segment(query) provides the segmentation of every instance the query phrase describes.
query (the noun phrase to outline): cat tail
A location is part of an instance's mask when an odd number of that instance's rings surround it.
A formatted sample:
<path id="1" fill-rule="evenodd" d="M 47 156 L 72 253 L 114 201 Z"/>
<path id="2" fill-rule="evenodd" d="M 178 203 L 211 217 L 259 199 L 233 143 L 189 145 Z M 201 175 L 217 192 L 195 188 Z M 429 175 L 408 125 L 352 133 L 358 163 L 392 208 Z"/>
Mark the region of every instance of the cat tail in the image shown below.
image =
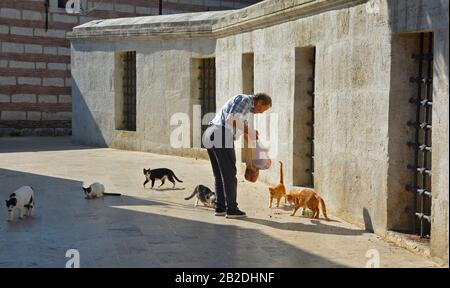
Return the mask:
<path id="1" fill-rule="evenodd" d="M 194 197 L 197 193 L 197 189 L 195 189 L 193 193 L 189 196 L 183 199 L 188 200 L 189 200 Z"/>
<path id="2" fill-rule="evenodd" d="M 283 169 L 283 162 L 281 161 L 279 161 L 280 165 L 280 183 L 283 184 L 284 184 Z"/>
<path id="3" fill-rule="evenodd" d="M 178 182 L 183 183 L 183 181 L 177 178 L 175 174 L 172 172 L 172 175 Z"/>
<path id="4" fill-rule="evenodd" d="M 323 197 L 322 199 L 319 195 L 318 198 L 318 199 L 320 203 L 322 210 L 322 212 L 325 218 L 325 220 L 329 221 L 329 219 L 327 215 L 327 212 L 325 203 L 323 199 Z"/>
<path id="5" fill-rule="evenodd" d="M 120 196 L 123 194 L 117 193 L 110 193 L 104 192 L 103 195 L 106 196 Z"/>

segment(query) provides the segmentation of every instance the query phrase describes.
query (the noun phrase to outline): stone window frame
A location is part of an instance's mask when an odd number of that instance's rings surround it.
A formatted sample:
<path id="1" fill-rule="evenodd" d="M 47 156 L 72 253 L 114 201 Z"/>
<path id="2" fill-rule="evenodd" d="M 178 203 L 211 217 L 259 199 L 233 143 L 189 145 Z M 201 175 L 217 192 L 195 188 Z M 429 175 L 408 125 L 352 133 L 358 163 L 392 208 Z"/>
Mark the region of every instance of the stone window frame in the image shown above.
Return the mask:
<path id="1" fill-rule="evenodd" d="M 57 8 L 61 9 L 65 9 L 65 6 L 68 4 L 66 3 L 70 0 L 58 0 L 57 3 Z M 64 6 L 59 6 L 63 4 L 64 4 Z"/>
<path id="2" fill-rule="evenodd" d="M 61 13 L 65 12 L 65 8 L 60 8 L 59 5 L 59 0 L 50 0 L 49 7 L 49 11 L 50 13 L 54 12 Z"/>
<path id="3" fill-rule="evenodd" d="M 50 13 L 66 13 L 67 15 L 65 8 L 60 8 L 59 5 L 59 1 L 61 0 L 48 0 L 50 1 L 49 10 Z M 79 0 L 81 1 L 81 5 L 82 7 L 86 7 L 87 5 L 87 1 L 89 0 Z M 66 0 L 67 3 L 68 0 Z"/>
<path id="4" fill-rule="evenodd" d="M 120 131 L 126 133 L 136 133 L 138 130 L 137 116 L 138 118 L 137 109 L 137 86 L 134 87 L 134 114 L 132 111 L 130 115 L 134 115 L 134 120 L 131 122 L 134 122 L 133 129 L 129 129 L 125 123 L 125 118 L 129 117 L 125 112 L 125 107 L 126 97 L 124 89 L 124 78 L 126 73 L 125 66 L 125 56 L 130 53 L 134 54 L 134 85 L 137 85 L 137 75 L 138 71 L 137 66 L 137 50 L 121 50 L 114 52 L 115 63 L 114 65 L 115 69 L 114 76 L 114 92 L 115 90 L 114 103 L 115 101 L 114 108 L 115 122 L 114 126 L 116 131 Z"/>

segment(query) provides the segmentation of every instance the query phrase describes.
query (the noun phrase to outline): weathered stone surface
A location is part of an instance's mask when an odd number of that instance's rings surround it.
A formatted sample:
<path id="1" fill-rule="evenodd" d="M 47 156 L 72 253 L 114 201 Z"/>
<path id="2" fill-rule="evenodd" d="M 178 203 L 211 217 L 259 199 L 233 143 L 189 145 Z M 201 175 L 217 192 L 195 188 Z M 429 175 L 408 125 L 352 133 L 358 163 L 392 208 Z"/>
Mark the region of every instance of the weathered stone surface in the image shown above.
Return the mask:
<path id="1" fill-rule="evenodd" d="M 0 76 L 0 85 L 15 85 L 17 84 L 16 77 L 4 76 Z"/>
<path id="2" fill-rule="evenodd" d="M 43 53 L 46 54 L 57 55 L 58 53 L 58 47 L 44 47 Z"/>
<path id="3" fill-rule="evenodd" d="M 35 64 L 34 62 L 16 61 L 10 60 L 9 63 L 9 67 L 12 68 L 29 69 L 35 69 Z"/>
<path id="4" fill-rule="evenodd" d="M 36 103 L 36 95 L 34 94 L 15 94 L 13 95 L 12 96 L 12 100 L 13 104 L 14 102 L 18 103 L 22 102 L 27 103 Z"/>
<path id="5" fill-rule="evenodd" d="M 189 38 L 190 33 L 207 33 L 212 31 L 212 24 L 216 23 L 219 17 L 229 14 L 231 11 L 213 11 L 211 12 L 191 13 L 151 16 L 145 16 L 134 18 L 95 20 L 75 27 L 73 31 L 68 33 L 68 38 L 77 38 L 110 36 L 129 36 L 142 34 L 147 36 L 158 35 L 175 34 L 180 38 Z"/>
<path id="6" fill-rule="evenodd" d="M 3 42 L 1 43 L 2 51 L 2 52 L 15 53 L 23 53 L 24 51 L 24 44 L 17 43 Z"/>
<path id="7" fill-rule="evenodd" d="M 79 249 L 81 268 L 96 267 L 196 267 L 233 268 L 258 267 L 262 268 L 279 267 L 365 267 L 368 260 L 366 255 L 369 249 L 376 249 L 380 254 L 380 267 L 437 267 L 436 263 L 382 240 L 377 236 L 334 216 L 330 222 L 300 216 L 290 217 L 290 207 L 281 205 L 279 209 L 268 209 L 267 204 L 267 187 L 261 183 L 252 184 L 245 182 L 242 175 L 238 176 L 239 207 L 249 214 L 248 220 L 234 220 L 214 216 L 212 210 L 204 207 L 194 207 L 194 199 L 187 201 L 182 198 L 190 194 L 198 183 L 213 187 L 212 172 L 208 161 L 145 153 L 93 148 L 71 143 L 69 137 L 33 138 L 14 137 L 0 140 L 0 156 L 2 183 L 0 198 L 5 199 L 19 186 L 26 183 L 36 189 L 36 207 L 33 218 L 18 220 L 17 225 L 7 225 L 5 213 L 0 214 L 0 247 L 9 247 L 0 253 L 1 267 L 52 267 L 63 268 L 67 259 L 64 255 L 69 248 Z M 141 169 L 153 163 L 171 168 L 184 183 L 176 183 L 176 190 L 170 190 L 172 185 L 167 183 L 158 190 L 141 187 L 144 180 Z M 123 193 L 121 197 L 108 197 L 89 201 L 84 198 L 81 187 L 95 181 L 101 181 L 109 192 Z M 22 235 L 26 227 L 26 238 Z M 223 249 L 216 249 L 218 244 Z"/>
<path id="8" fill-rule="evenodd" d="M 67 70 L 67 64 L 63 63 L 48 63 L 47 65 L 48 69 L 53 70 Z"/>
<path id="9" fill-rule="evenodd" d="M 62 78 L 43 78 L 43 86 L 63 87 L 65 86 L 64 79 Z"/>
<path id="10" fill-rule="evenodd" d="M 41 20 L 42 18 L 42 14 L 40 12 L 29 10 L 23 10 L 22 13 L 22 19 L 25 20 Z"/>
<path id="11" fill-rule="evenodd" d="M 10 95 L 0 94 L 0 103 L 10 103 L 11 101 L 11 97 Z"/>
<path id="12" fill-rule="evenodd" d="M 5 25 L 0 25 L 0 34 L 8 34 L 9 32 L 9 26 Z"/>
<path id="13" fill-rule="evenodd" d="M 35 85 L 40 85 L 41 83 L 41 78 L 33 77 L 18 77 L 17 81 L 18 83 L 18 84 Z"/>
<path id="14" fill-rule="evenodd" d="M 406 198 L 403 181 L 410 175 L 404 164 L 407 127 L 402 121 L 410 116 L 410 105 L 404 95 L 409 81 L 406 77 L 403 86 L 398 84 L 406 69 L 395 72 L 397 55 L 404 52 L 410 60 L 410 50 L 402 50 L 393 41 L 393 33 L 434 31 L 435 43 L 433 98 L 433 212 L 431 255 L 448 261 L 448 15 L 444 15 L 448 8 L 446 1 L 427 1 L 426 5 L 419 5 L 422 1 L 268 1 L 234 12 L 215 12 L 95 21 L 76 27 L 69 36 L 72 40 L 73 114 L 73 139 L 79 143 L 194 157 L 206 157 L 202 149 L 175 149 L 170 146 L 170 133 L 175 128 L 169 124 L 170 117 L 177 112 L 186 113 L 192 122 L 192 105 L 196 103 L 194 58 L 216 57 L 216 102 L 218 107 L 232 96 L 242 92 L 242 53 L 254 53 L 254 90 L 268 92 L 273 98 L 273 106 L 270 112 L 279 115 L 278 134 L 278 153 L 274 158 L 285 162 L 285 181 L 289 189 L 299 189 L 293 185 L 293 174 L 295 145 L 293 135 L 294 126 L 306 124 L 295 122 L 295 48 L 316 47 L 315 106 L 315 188 L 326 200 L 332 212 L 350 221 L 367 227 L 384 236 L 389 230 L 409 217 L 403 209 L 399 212 L 394 209 L 397 203 L 404 204 Z M 116 131 L 122 110 L 118 108 L 120 100 L 120 78 L 115 72 L 118 51 L 137 51 L 137 132 Z M 271 184 L 278 181 L 278 166 L 274 166 L 260 175 L 261 180 Z"/>
<path id="15" fill-rule="evenodd" d="M 70 112 L 43 112 L 42 115 L 42 120 L 71 120 L 71 117 L 72 113 Z"/>
<path id="16" fill-rule="evenodd" d="M 72 100 L 72 96 L 70 95 L 59 95 L 58 100 L 59 103 L 70 103 Z"/>
<path id="17" fill-rule="evenodd" d="M 38 102 L 41 103 L 57 103 L 58 101 L 57 102 L 58 97 L 55 95 L 39 95 L 38 98 Z"/>
<path id="18" fill-rule="evenodd" d="M 25 44 L 25 53 L 35 53 L 39 54 L 43 52 L 43 48 L 42 45 L 29 44 Z"/>
<path id="19" fill-rule="evenodd" d="M 33 36 L 33 30 L 32 28 L 20 27 L 16 27 L 12 26 L 11 28 L 10 26 L 10 33 L 15 35 L 28 36 Z"/>
<path id="20" fill-rule="evenodd" d="M 60 14 L 54 13 L 52 16 L 53 21 L 57 22 L 68 23 L 78 23 L 78 18 L 75 16 Z"/>
<path id="21" fill-rule="evenodd" d="M 29 120 L 36 121 L 41 120 L 41 112 L 28 111 L 27 114 L 27 120 Z"/>
<path id="22" fill-rule="evenodd" d="M 0 17 L 5 18 L 15 19 L 19 19 L 21 18 L 21 14 L 20 10 L 7 8 L 1 8 L 0 11 Z"/>
<path id="23" fill-rule="evenodd" d="M 36 65 L 36 69 L 46 69 L 47 65 L 47 63 L 45 62 L 37 62 L 35 63 Z"/>
<path id="24" fill-rule="evenodd" d="M 20 111 L 1 111 L 1 120 L 25 120 L 26 118 L 26 112 Z"/>

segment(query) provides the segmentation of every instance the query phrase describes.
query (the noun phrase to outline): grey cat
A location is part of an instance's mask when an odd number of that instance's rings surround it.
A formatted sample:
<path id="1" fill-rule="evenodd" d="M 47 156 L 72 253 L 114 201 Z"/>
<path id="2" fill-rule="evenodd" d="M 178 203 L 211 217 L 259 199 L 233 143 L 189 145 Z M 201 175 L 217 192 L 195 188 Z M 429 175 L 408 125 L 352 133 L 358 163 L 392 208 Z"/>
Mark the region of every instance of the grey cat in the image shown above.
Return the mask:
<path id="1" fill-rule="evenodd" d="M 198 206 L 199 199 L 203 204 L 204 206 L 208 207 L 215 208 L 216 204 L 216 196 L 214 192 L 212 191 L 207 187 L 203 185 L 199 185 L 198 184 L 191 195 L 183 199 L 188 200 L 189 200 L 195 196 L 197 196 L 195 206 Z"/>

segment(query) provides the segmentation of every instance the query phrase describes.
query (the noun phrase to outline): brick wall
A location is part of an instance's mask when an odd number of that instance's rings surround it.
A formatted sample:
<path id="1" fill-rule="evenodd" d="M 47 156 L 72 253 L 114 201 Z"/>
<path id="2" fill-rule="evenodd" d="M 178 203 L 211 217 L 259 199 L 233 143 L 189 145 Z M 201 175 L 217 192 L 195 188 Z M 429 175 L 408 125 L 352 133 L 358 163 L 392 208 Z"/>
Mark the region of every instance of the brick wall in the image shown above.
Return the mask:
<path id="1" fill-rule="evenodd" d="M 58 0 L 50 0 L 50 4 L 48 20 L 48 31 L 45 30 L 45 0 L 0 0 L 0 136 L 37 135 L 66 135 L 71 133 L 71 100 L 70 43 L 65 37 L 66 32 L 71 30 L 75 26 L 96 19 L 155 15 L 159 14 L 159 0 L 113 0 L 93 1 L 83 0 L 84 6 L 89 8 L 96 7 L 87 15 L 68 15 L 64 9 L 58 8 Z M 194 11 L 221 10 L 241 8 L 260 1 L 256 0 L 168 0 L 163 2 L 163 14 L 168 14 Z"/>

